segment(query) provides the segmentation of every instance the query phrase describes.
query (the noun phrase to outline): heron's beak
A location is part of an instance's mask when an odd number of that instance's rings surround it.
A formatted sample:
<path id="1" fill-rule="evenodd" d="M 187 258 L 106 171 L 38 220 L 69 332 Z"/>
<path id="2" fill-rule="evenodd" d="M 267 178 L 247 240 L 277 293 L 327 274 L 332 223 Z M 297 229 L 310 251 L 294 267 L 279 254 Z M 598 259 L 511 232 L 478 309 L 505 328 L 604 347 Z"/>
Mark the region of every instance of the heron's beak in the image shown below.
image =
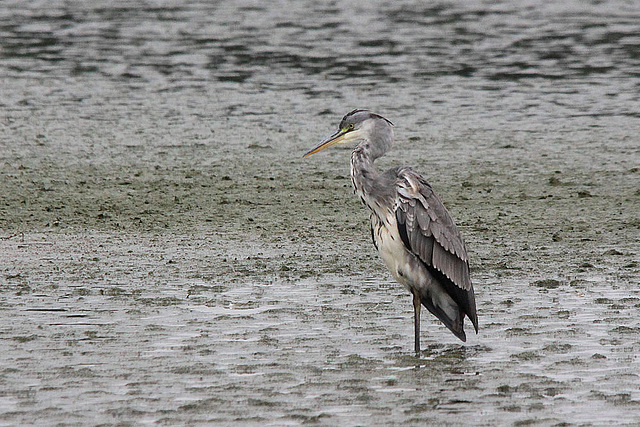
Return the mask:
<path id="1" fill-rule="evenodd" d="M 345 136 L 349 133 L 349 129 L 340 129 L 333 134 L 325 139 L 321 142 L 315 147 L 306 153 L 303 157 L 307 157 L 318 152 L 341 142 L 345 141 Z"/>

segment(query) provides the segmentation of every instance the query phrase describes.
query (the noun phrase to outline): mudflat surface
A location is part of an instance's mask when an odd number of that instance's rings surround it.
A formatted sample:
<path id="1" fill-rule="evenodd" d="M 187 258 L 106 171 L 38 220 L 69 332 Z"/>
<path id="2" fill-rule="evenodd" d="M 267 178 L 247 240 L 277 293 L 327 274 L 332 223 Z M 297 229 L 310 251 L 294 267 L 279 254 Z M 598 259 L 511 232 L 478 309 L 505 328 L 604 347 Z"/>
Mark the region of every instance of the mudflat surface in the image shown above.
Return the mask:
<path id="1" fill-rule="evenodd" d="M 463 2 L 396 6 L 363 2 L 338 2 L 329 8 L 307 1 L 277 6 L 247 5 L 93 3 L 20 1 L 0 5 L 0 317 L 0 425 L 207 425 L 368 425 L 471 425 L 626 425 L 640 420 L 640 259 L 640 89 L 636 75 L 640 65 L 640 11 L 623 2 L 550 6 L 543 2 L 486 4 Z M 423 316 L 422 357 L 412 355 L 412 310 L 409 294 L 386 273 L 369 239 L 368 214 L 349 188 L 349 148 L 336 148 L 303 160 L 301 154 L 335 129 L 342 115 L 356 107 L 369 108 L 394 121 L 397 144 L 379 167 L 407 164 L 422 172 L 443 199 L 461 229 L 469 249 L 481 331 L 462 344 L 431 316 Z"/>

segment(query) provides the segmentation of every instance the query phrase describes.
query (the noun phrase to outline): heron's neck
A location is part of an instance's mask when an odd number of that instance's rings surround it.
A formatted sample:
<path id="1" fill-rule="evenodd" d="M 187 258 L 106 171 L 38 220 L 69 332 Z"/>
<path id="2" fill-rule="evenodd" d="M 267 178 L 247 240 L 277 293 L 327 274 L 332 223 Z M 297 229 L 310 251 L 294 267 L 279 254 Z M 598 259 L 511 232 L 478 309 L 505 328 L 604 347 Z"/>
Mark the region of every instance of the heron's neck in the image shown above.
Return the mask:
<path id="1" fill-rule="evenodd" d="M 363 140 L 357 145 L 352 154 L 351 161 L 351 175 L 352 181 L 355 191 L 364 201 L 369 195 L 379 193 L 374 190 L 380 176 L 374 165 L 374 161 L 383 155 L 391 148 L 393 141 L 393 132 L 390 126 L 386 120 L 381 119 L 366 123 L 367 129 L 365 129 L 366 134 L 373 136 Z"/>
<path id="2" fill-rule="evenodd" d="M 372 149 L 372 144 L 365 140 L 358 144 L 354 150 L 351 157 L 351 177 L 353 186 L 355 191 L 363 200 L 366 195 L 371 194 L 374 185 L 379 176 L 379 174 L 373 162 L 385 152 L 378 153 Z"/>

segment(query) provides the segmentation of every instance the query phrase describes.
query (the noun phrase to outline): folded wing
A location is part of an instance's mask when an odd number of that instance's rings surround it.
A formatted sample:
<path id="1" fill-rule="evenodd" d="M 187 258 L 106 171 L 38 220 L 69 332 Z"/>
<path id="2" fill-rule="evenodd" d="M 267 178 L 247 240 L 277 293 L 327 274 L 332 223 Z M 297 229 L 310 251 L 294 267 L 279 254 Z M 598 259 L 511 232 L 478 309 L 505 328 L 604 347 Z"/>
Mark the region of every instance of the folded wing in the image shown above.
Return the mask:
<path id="1" fill-rule="evenodd" d="M 395 210 L 399 233 L 406 248 L 420 259 L 424 265 L 439 282 L 464 313 L 468 316 L 477 332 L 478 326 L 474 293 L 470 277 L 468 257 L 464 243 L 453 220 L 438 196 L 433 191 L 431 187 L 422 176 L 409 168 L 404 168 L 398 171 L 396 205 Z"/>

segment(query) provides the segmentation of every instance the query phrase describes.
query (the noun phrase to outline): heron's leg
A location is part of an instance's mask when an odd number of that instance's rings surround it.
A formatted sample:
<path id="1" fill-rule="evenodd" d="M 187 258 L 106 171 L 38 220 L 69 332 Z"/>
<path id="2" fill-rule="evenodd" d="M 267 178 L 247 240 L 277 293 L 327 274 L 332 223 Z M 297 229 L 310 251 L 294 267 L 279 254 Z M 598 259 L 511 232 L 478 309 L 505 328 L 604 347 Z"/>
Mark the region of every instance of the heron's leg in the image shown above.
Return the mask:
<path id="1" fill-rule="evenodd" d="M 415 353 L 418 358 L 420 354 L 420 319 L 421 301 L 416 290 L 413 293 L 414 317 L 415 343 Z"/>

